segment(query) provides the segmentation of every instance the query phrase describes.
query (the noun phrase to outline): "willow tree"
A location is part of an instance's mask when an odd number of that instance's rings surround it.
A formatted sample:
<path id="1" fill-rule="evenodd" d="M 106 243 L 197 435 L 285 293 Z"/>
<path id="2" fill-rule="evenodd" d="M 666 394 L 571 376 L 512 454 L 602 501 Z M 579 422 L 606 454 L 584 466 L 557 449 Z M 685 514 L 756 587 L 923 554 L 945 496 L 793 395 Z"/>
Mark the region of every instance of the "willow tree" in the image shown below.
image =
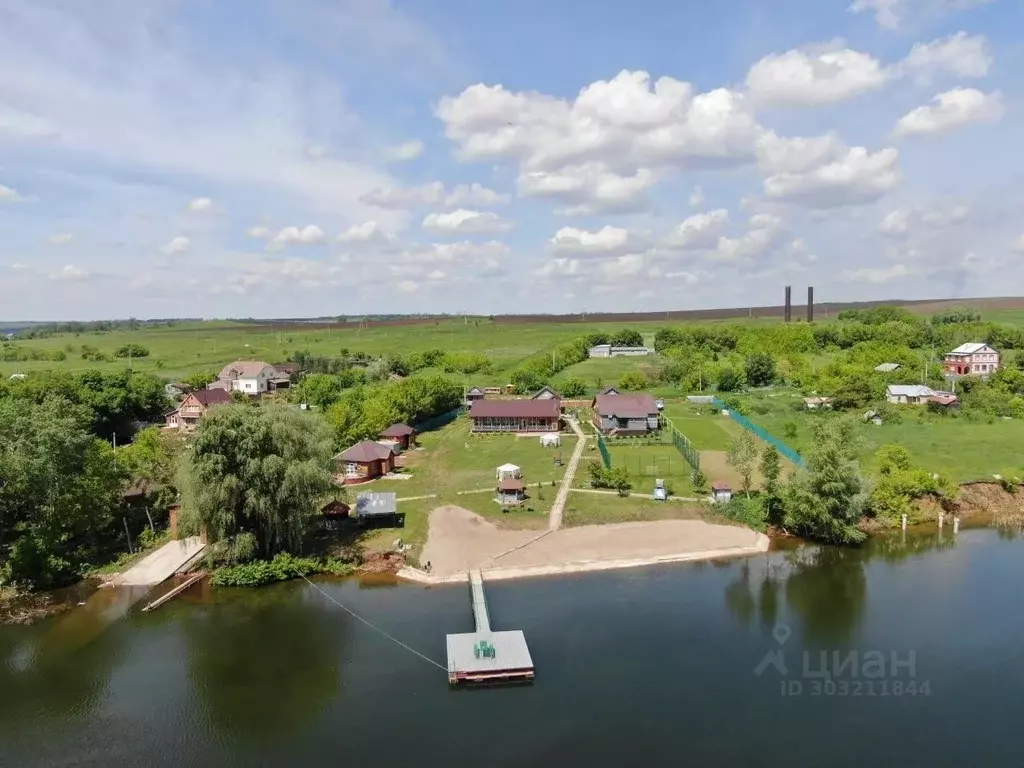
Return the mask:
<path id="1" fill-rule="evenodd" d="M 179 483 L 182 494 L 182 528 L 193 534 L 205 529 L 210 542 L 225 541 L 238 545 L 245 541 L 244 554 L 236 549 L 240 560 L 250 556 L 269 557 L 280 551 L 299 552 L 311 518 L 338 490 L 332 483 L 332 443 L 330 431 L 320 417 L 285 406 L 254 407 L 230 404 L 213 410 L 201 423 L 183 463 Z"/>

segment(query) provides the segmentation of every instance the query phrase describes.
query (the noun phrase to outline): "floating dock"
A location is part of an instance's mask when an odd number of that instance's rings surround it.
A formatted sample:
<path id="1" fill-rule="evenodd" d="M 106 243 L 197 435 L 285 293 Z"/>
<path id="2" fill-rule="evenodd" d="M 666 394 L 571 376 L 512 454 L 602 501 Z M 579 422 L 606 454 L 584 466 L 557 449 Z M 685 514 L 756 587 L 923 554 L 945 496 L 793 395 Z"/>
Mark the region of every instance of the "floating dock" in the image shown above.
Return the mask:
<path id="1" fill-rule="evenodd" d="M 491 631 L 481 572 L 477 569 L 469 572 L 472 606 L 476 628 L 476 632 L 447 635 L 448 672 L 450 684 L 495 683 L 528 682 L 534 679 L 533 663 L 522 631 Z"/>

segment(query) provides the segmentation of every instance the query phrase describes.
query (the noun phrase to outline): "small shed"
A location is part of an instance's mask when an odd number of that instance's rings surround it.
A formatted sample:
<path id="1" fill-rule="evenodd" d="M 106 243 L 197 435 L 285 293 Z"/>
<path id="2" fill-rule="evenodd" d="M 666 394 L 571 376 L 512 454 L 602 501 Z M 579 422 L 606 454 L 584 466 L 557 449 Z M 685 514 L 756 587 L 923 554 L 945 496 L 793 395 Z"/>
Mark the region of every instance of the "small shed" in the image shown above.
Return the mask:
<path id="1" fill-rule="evenodd" d="M 522 503 L 525 498 L 525 489 L 523 480 L 518 478 L 508 478 L 498 481 L 497 490 L 496 501 L 503 505 L 517 505 Z"/>
<path id="2" fill-rule="evenodd" d="M 401 518 L 397 509 L 397 494 L 393 492 L 365 492 L 358 495 L 356 505 L 356 517 L 361 524 L 384 522 L 397 526 L 401 526 Z"/>
<path id="3" fill-rule="evenodd" d="M 346 482 L 360 482 L 374 479 L 393 471 L 395 454 L 392 446 L 373 441 L 365 440 L 337 454 L 334 458 L 339 473 L 344 475 Z"/>
<path id="4" fill-rule="evenodd" d="M 548 433 L 540 436 L 540 444 L 544 447 L 558 447 L 561 443 L 561 439 L 559 433 Z"/>
<path id="5" fill-rule="evenodd" d="M 496 471 L 496 477 L 499 481 L 507 479 L 521 479 L 522 476 L 520 467 L 510 463 L 506 463 L 498 467 Z"/>
<path id="6" fill-rule="evenodd" d="M 532 395 L 530 399 L 536 400 L 549 399 L 562 400 L 562 395 L 551 387 L 546 385 Z"/>
<path id="7" fill-rule="evenodd" d="M 408 449 L 415 442 L 416 430 L 412 427 L 403 423 L 397 423 L 390 426 L 380 433 L 381 443 L 391 444 L 396 451 Z"/>
<path id="8" fill-rule="evenodd" d="M 342 527 L 350 514 L 350 506 L 345 502 L 338 500 L 334 500 L 324 505 L 321 509 L 319 521 L 321 528 L 329 530 L 336 530 Z"/>
<path id="9" fill-rule="evenodd" d="M 466 391 L 465 399 L 466 405 L 471 405 L 473 401 L 484 399 L 486 394 L 483 388 L 473 386 Z"/>
<path id="10" fill-rule="evenodd" d="M 731 500 L 732 496 L 732 490 L 728 483 L 721 481 L 715 481 L 712 485 L 712 497 L 714 502 L 727 502 Z"/>

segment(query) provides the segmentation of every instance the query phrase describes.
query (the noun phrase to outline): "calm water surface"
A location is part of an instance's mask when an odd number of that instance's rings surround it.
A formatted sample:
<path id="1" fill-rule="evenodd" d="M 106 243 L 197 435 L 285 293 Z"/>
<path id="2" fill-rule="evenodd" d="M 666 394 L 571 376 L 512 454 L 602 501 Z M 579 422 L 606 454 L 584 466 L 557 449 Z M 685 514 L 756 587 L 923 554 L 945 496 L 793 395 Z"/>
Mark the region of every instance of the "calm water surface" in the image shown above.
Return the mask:
<path id="1" fill-rule="evenodd" d="M 0 628 L 0 766 L 459 766 L 692 765 L 699 766 L 1024 765 L 1024 596 L 1024 540 L 1008 540 L 989 530 L 968 530 L 942 541 L 932 534 L 882 540 L 856 552 L 808 547 L 730 563 L 675 566 L 490 585 L 488 591 L 493 626 L 524 630 L 539 673 L 533 686 L 475 691 L 449 690 L 445 673 L 374 634 L 302 582 L 258 591 L 195 591 L 147 615 L 110 590 L 97 594 L 85 608 L 35 626 Z M 434 659 L 445 659 L 444 634 L 473 628 L 467 588 L 371 585 L 350 580 L 322 583 L 330 594 Z M 914 678 L 902 667 L 869 685 L 844 671 L 833 694 L 802 669 L 805 650 L 816 673 L 822 652 L 915 656 Z M 787 669 L 754 669 L 774 651 Z M 918 692 L 894 696 L 897 682 Z"/>

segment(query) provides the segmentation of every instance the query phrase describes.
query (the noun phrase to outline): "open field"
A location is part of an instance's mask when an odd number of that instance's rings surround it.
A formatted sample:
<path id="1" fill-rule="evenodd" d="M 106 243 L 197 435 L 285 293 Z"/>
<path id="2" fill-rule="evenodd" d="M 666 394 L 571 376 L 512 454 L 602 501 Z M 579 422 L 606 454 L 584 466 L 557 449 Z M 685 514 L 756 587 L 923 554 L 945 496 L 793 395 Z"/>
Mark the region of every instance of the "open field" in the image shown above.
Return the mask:
<path id="1" fill-rule="evenodd" d="M 957 483 L 989 478 L 993 474 L 1024 465 L 1020 449 L 1024 442 L 1024 421 L 1018 419 L 983 421 L 970 421 L 964 418 L 935 416 L 916 406 L 902 406 L 900 423 L 884 423 L 880 427 L 860 420 L 858 431 L 861 441 L 860 459 L 867 472 L 874 471 L 874 454 L 880 446 L 891 444 L 903 445 L 910 453 L 915 463 L 925 470 L 945 474 Z M 816 420 L 840 418 L 837 413 L 796 410 L 792 404 L 801 402 L 796 393 L 783 392 L 772 398 L 761 395 L 740 395 L 749 418 L 800 452 L 809 448 L 812 438 L 812 426 Z M 796 428 L 796 437 L 787 439 L 784 435 L 787 423 Z M 768 411 L 758 414 L 757 409 Z"/>

